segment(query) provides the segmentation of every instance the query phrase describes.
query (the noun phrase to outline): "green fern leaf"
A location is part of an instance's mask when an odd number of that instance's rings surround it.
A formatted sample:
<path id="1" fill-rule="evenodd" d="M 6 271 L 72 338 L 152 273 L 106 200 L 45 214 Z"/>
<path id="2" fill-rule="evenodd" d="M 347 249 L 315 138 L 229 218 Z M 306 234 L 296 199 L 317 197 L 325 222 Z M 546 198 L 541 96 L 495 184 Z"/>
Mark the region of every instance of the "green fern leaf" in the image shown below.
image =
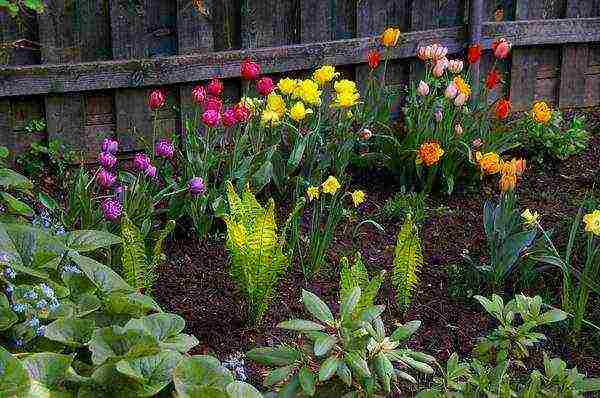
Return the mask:
<path id="1" fill-rule="evenodd" d="M 359 287 L 363 293 L 357 306 L 359 311 L 373 305 L 384 278 L 385 271 L 381 271 L 381 273 L 373 278 L 369 280 L 369 274 L 362 260 L 360 253 L 358 253 L 355 258 L 354 264 L 350 267 L 348 259 L 345 257 L 341 259 L 340 284 L 341 300 L 343 301 L 350 293 L 354 288 Z"/>
<path id="2" fill-rule="evenodd" d="M 141 290 L 145 287 L 146 273 L 147 263 L 146 265 L 145 246 L 144 241 L 138 228 L 132 223 L 127 214 L 123 213 L 121 221 L 121 235 L 123 243 L 122 260 L 122 264 L 125 278 L 128 283 L 137 290 Z"/>
<path id="3" fill-rule="evenodd" d="M 392 278 L 392 282 L 396 290 L 396 300 L 401 309 L 406 309 L 411 301 L 418 282 L 418 273 L 423 263 L 420 240 L 417 227 L 414 222 L 410 213 L 406 217 L 404 224 L 398 235 L 396 244 Z"/>

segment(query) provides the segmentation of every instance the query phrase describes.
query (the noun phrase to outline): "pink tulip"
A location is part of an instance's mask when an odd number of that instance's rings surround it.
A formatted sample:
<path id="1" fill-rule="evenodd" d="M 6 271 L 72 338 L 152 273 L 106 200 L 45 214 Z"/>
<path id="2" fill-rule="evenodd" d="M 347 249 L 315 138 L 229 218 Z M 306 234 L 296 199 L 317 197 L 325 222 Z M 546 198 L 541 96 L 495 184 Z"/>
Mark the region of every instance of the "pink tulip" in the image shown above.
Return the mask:
<path id="1" fill-rule="evenodd" d="M 220 123 L 221 119 L 220 113 L 218 111 L 209 109 L 204 112 L 202 116 L 202 120 L 205 125 L 211 128 L 215 127 Z"/>
<path id="2" fill-rule="evenodd" d="M 438 78 L 442 77 L 448 65 L 448 61 L 446 58 L 442 58 L 436 62 L 432 72 L 434 76 Z"/>
<path id="3" fill-rule="evenodd" d="M 207 87 L 207 92 L 211 95 L 215 97 L 219 97 L 222 94 L 223 90 L 223 84 L 220 79 L 213 78 L 209 83 Z"/>
<path id="4" fill-rule="evenodd" d="M 148 98 L 148 102 L 149 108 L 153 111 L 155 111 L 161 108 L 165 105 L 166 101 L 166 99 L 165 95 L 162 91 L 157 89 L 158 90 L 153 90 L 150 94 Z"/>
<path id="5" fill-rule="evenodd" d="M 453 82 L 449 84 L 445 91 L 445 97 L 448 99 L 453 99 L 457 96 L 458 92 L 458 88 Z"/>
<path id="6" fill-rule="evenodd" d="M 243 122 L 247 121 L 250 117 L 251 115 L 251 111 L 244 104 L 240 103 L 236 105 L 235 104 L 234 109 L 235 115 L 238 122 Z"/>
<path id="7" fill-rule="evenodd" d="M 510 51 L 512 45 L 511 44 L 506 38 L 500 38 L 492 44 L 492 49 L 494 53 L 494 56 L 499 59 L 505 59 L 508 55 Z"/>
<path id="8" fill-rule="evenodd" d="M 274 88 L 275 87 L 272 79 L 268 77 L 264 77 L 260 79 L 259 79 L 256 84 L 257 90 L 261 96 L 267 96 L 273 92 Z"/>
<path id="9" fill-rule="evenodd" d="M 429 85 L 425 82 L 421 80 L 418 85 L 417 90 L 419 94 L 420 95 L 424 97 L 428 95 L 430 91 L 430 89 Z"/>
<path id="10" fill-rule="evenodd" d="M 417 57 L 423 61 L 427 61 L 428 60 L 427 53 L 427 47 L 419 47 L 417 53 Z"/>
<path id="11" fill-rule="evenodd" d="M 237 119 L 236 114 L 233 108 L 228 108 L 223 112 L 222 117 L 223 125 L 228 128 L 233 126 L 237 123 Z"/>
<path id="12" fill-rule="evenodd" d="M 459 60 L 450 60 L 448 63 L 448 68 L 450 71 L 451 72 L 455 74 L 459 74 L 463 69 L 464 65 L 463 61 Z"/>
<path id="13" fill-rule="evenodd" d="M 436 44 L 431 45 L 431 58 L 435 61 L 445 58 L 448 52 L 448 48 L 442 46 L 436 43 Z"/>
<path id="14" fill-rule="evenodd" d="M 256 63 L 249 59 L 243 61 L 240 69 L 241 75 L 244 80 L 256 80 L 261 73 L 260 66 Z"/>
<path id="15" fill-rule="evenodd" d="M 220 112 L 223 106 L 223 105 L 222 101 L 218 98 L 210 96 L 204 101 L 204 110 L 213 110 L 219 112 Z"/>
<path id="16" fill-rule="evenodd" d="M 200 85 L 195 87 L 192 91 L 192 97 L 195 103 L 199 105 L 202 105 L 206 98 L 207 92 L 206 94 L 206 90 L 202 85 L 201 87 Z"/>
<path id="17" fill-rule="evenodd" d="M 466 102 L 468 98 L 468 96 L 464 94 L 460 93 L 461 94 L 458 94 L 454 100 L 454 104 L 459 107 L 464 105 Z"/>

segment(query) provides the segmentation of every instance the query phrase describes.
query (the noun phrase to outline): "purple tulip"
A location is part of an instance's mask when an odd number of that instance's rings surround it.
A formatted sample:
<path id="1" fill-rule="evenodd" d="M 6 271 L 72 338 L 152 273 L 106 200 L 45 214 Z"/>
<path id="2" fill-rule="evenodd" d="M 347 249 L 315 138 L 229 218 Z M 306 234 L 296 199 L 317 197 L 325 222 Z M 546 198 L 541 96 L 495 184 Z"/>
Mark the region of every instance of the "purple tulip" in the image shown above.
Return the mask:
<path id="1" fill-rule="evenodd" d="M 109 152 L 100 152 L 99 157 L 98 155 L 98 160 L 101 166 L 107 169 L 111 169 L 115 166 L 117 162 L 117 158 L 112 154 Z"/>
<path id="2" fill-rule="evenodd" d="M 151 161 L 149 157 L 146 154 L 142 153 L 137 153 L 134 158 L 133 163 L 134 167 L 139 171 L 144 171 L 151 165 Z"/>
<path id="3" fill-rule="evenodd" d="M 96 180 L 99 185 L 104 188 L 109 188 L 115 184 L 116 180 L 116 175 L 107 170 L 103 168 L 103 169 L 100 170 L 96 176 Z"/>
<path id="4" fill-rule="evenodd" d="M 173 157 L 175 150 L 175 149 L 172 143 L 167 139 L 161 139 L 156 143 L 155 148 L 155 152 L 158 157 L 167 158 L 169 159 Z"/>
<path id="5" fill-rule="evenodd" d="M 110 221 L 117 221 L 121 216 L 123 208 L 121 204 L 117 201 L 113 199 L 109 198 L 102 202 L 101 206 L 103 214 L 106 219 Z"/>
<path id="6" fill-rule="evenodd" d="M 117 141 L 111 138 L 105 138 L 102 143 L 101 148 L 103 152 L 107 152 L 113 154 L 114 154 L 118 151 L 118 147 L 119 145 Z"/>
<path id="7" fill-rule="evenodd" d="M 206 187 L 203 179 L 199 177 L 195 177 L 190 180 L 188 184 L 188 189 L 191 195 L 193 196 L 197 196 L 202 195 L 205 191 Z"/>
<path id="8" fill-rule="evenodd" d="M 149 165 L 144 172 L 145 175 L 150 178 L 155 179 L 157 178 L 157 169 L 155 166 L 151 165 Z"/>

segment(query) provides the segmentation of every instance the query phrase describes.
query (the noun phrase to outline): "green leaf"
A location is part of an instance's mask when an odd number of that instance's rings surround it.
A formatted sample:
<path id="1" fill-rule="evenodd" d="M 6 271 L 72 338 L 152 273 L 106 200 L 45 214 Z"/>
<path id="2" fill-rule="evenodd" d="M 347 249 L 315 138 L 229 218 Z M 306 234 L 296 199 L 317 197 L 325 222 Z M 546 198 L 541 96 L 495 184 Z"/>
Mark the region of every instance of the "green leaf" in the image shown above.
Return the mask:
<path id="1" fill-rule="evenodd" d="M 160 342 L 181 333 L 185 327 L 185 320 L 178 315 L 169 313 L 156 313 L 142 318 L 132 319 L 123 327 L 126 329 L 134 329 L 143 331 L 155 337 Z"/>
<path id="2" fill-rule="evenodd" d="M 44 5 L 42 1 L 40 0 L 24 0 L 24 2 L 25 6 L 39 13 L 43 13 L 44 9 Z"/>
<path id="3" fill-rule="evenodd" d="M 278 398 L 297 398 L 298 394 L 297 393 L 300 387 L 300 383 L 297 375 L 296 375 L 280 390 L 279 391 Z"/>
<path id="4" fill-rule="evenodd" d="M 10 153 L 9 149 L 8 148 L 4 146 L 0 146 L 0 159 L 6 159 L 9 157 Z M 7 7 L 12 3 L 10 3 L 6 0 L 0 0 L 0 7 Z"/>
<path id="5" fill-rule="evenodd" d="M 337 338 L 329 335 L 325 335 L 325 336 L 317 339 L 314 344 L 314 352 L 316 356 L 322 356 L 326 355 L 337 342 Z"/>
<path id="6" fill-rule="evenodd" d="M 13 325 L 18 322 L 18 316 L 7 306 L 0 306 L 0 332 L 9 329 Z"/>
<path id="7" fill-rule="evenodd" d="M 169 350 L 164 350 L 155 355 L 147 356 L 119 361 L 116 365 L 116 369 L 121 373 L 134 379 L 142 385 L 145 396 L 153 396 L 157 394 L 167 386 L 171 381 L 173 372 L 182 357 L 179 353 Z"/>
<path id="8" fill-rule="evenodd" d="M 93 321 L 84 319 L 68 318 L 60 318 L 46 326 L 44 336 L 49 339 L 55 341 L 71 346 L 84 346 L 91 340 L 95 326 Z"/>
<path id="9" fill-rule="evenodd" d="M 30 206 L 6 192 L 0 192 L 0 195 L 6 204 L 9 212 L 19 215 L 27 217 L 32 217 L 34 213 L 32 208 Z"/>
<path id="10" fill-rule="evenodd" d="M 391 340 L 392 339 L 396 341 L 401 342 L 408 340 L 421 326 L 421 321 L 415 320 L 406 323 L 406 324 L 400 326 L 395 330 L 391 336 Z"/>
<path id="11" fill-rule="evenodd" d="M 333 315 L 327 304 L 322 301 L 318 296 L 311 292 L 302 289 L 302 299 L 305 307 L 314 317 L 328 325 L 332 325 L 334 321 Z"/>
<path id="12" fill-rule="evenodd" d="M 352 382 L 352 377 L 351 372 L 349 368 L 344 361 L 339 361 L 338 367 L 336 372 L 337 374 L 342 380 L 346 385 L 351 386 Z"/>
<path id="13" fill-rule="evenodd" d="M 181 353 L 186 353 L 194 347 L 198 345 L 199 343 L 198 339 L 194 336 L 182 333 L 175 336 L 166 339 L 160 342 L 160 347 L 164 349 L 168 349 L 177 351 Z"/>
<path id="14" fill-rule="evenodd" d="M 133 288 L 124 281 L 118 274 L 108 267 L 88 257 L 80 255 L 74 252 L 70 252 L 70 257 L 78 266 L 81 270 L 92 282 L 92 283 L 104 293 L 109 294 L 116 292 L 132 292 Z"/>
<path id="15" fill-rule="evenodd" d="M 239 381 L 231 383 L 227 386 L 226 390 L 230 398 L 261 398 L 264 396 L 251 385 L 247 383 Z"/>
<path id="16" fill-rule="evenodd" d="M 401 229 L 398 234 L 395 250 L 392 277 L 391 279 L 396 291 L 396 300 L 398 304 L 403 310 L 407 309 L 411 301 L 418 282 L 418 274 L 423 264 L 423 260 L 421 248 L 421 241 L 419 235 L 418 227 L 413 220 L 412 216 L 409 212 Z"/>
<path id="17" fill-rule="evenodd" d="M 66 246 L 71 250 L 79 252 L 87 252 L 96 250 L 100 248 L 108 247 L 116 244 L 121 243 L 121 238 L 106 231 L 94 230 L 81 230 L 69 232 L 65 236 Z"/>
<path id="18" fill-rule="evenodd" d="M 296 319 L 285 321 L 278 323 L 278 328 L 289 330 L 302 331 L 318 331 L 326 329 L 323 325 L 310 321 L 306 320 Z"/>
<path id="19" fill-rule="evenodd" d="M 29 190 L 33 188 L 33 183 L 29 179 L 18 173 L 8 168 L 0 168 L 0 186 L 6 189 Z"/>
<path id="20" fill-rule="evenodd" d="M 21 362 L 23 366 L 27 371 L 32 380 L 34 380 L 51 389 L 57 388 L 62 385 L 71 366 L 73 359 L 71 356 L 52 353 L 37 353 L 26 356 Z"/>
<path id="21" fill-rule="evenodd" d="M 130 220 L 128 216 L 124 213 L 121 219 L 121 234 L 123 245 L 121 260 L 125 278 L 127 282 L 137 290 L 146 288 L 146 274 L 148 266 L 146 261 L 145 244 L 141 233 L 138 227 Z"/>
<path id="22" fill-rule="evenodd" d="M 348 366 L 359 375 L 359 377 L 367 378 L 371 377 L 371 373 L 369 369 L 368 365 L 365 359 L 357 352 L 346 352 L 344 355 L 344 359 Z"/>
<path id="23" fill-rule="evenodd" d="M 230 371 L 223 367 L 219 361 L 215 358 L 210 356 L 200 355 L 201 356 L 185 357 L 179 363 L 173 372 L 173 381 L 179 398 L 194 398 L 198 397 L 215 398 L 221 398 L 225 397 L 225 390 L 230 383 L 234 382 L 233 376 L 231 375 Z"/>
<path id="24" fill-rule="evenodd" d="M 106 309 L 117 314 L 127 314 L 137 316 L 139 316 L 151 311 L 156 311 L 161 312 L 161 309 L 154 299 L 148 296 L 137 292 L 129 293 L 118 292 L 110 294 Z"/>
<path id="25" fill-rule="evenodd" d="M 587 378 L 583 380 L 581 390 L 583 392 L 589 392 L 600 391 L 600 378 Z"/>
<path id="26" fill-rule="evenodd" d="M 568 314 L 558 309 L 554 309 L 548 311 L 543 314 L 541 318 L 541 322 L 544 324 L 562 321 L 563 320 L 567 318 Z"/>
<path id="27" fill-rule="evenodd" d="M 95 365 L 99 365 L 110 359 L 111 360 L 130 359 L 155 354 L 159 351 L 158 342 L 156 338 L 142 331 L 138 330 L 127 329 L 117 326 L 113 326 L 95 330 L 93 337 L 89 344 L 89 349 L 92 353 L 92 361 Z"/>
<path id="28" fill-rule="evenodd" d="M 319 381 L 325 381 L 331 378 L 338 368 L 340 361 L 338 358 L 332 355 L 323 362 L 320 367 L 319 372 Z"/>
<path id="29" fill-rule="evenodd" d="M 57 201 L 56 201 L 51 197 L 43 192 L 38 192 L 38 193 L 37 197 L 41 204 L 45 207 L 50 211 L 52 212 L 56 212 L 60 210 L 61 208 Z"/>
<path id="30" fill-rule="evenodd" d="M 246 356 L 251 360 L 264 365 L 273 366 L 286 366 L 296 362 L 300 359 L 301 353 L 297 350 L 291 347 L 285 346 L 280 346 L 278 347 L 262 347 L 253 349 L 246 353 Z"/>
<path id="31" fill-rule="evenodd" d="M 342 320 L 349 320 L 354 310 L 360 299 L 361 295 L 361 290 L 359 287 L 355 287 L 348 295 L 348 296 L 343 299 L 340 306 L 340 316 Z"/>
<path id="32" fill-rule="evenodd" d="M 269 387 L 286 380 L 290 376 L 292 372 L 295 368 L 292 364 L 287 366 L 279 367 L 269 372 L 266 377 L 263 383 L 264 386 Z"/>
<path id="33" fill-rule="evenodd" d="M 1 346 L 0 347 L 0 374 L 0 397 L 18 397 L 25 396 L 30 387 L 30 380 L 27 372 L 20 362 Z"/>
<path id="34" fill-rule="evenodd" d="M 315 393 L 315 379 L 313 373 L 305 366 L 300 369 L 300 370 L 298 375 L 301 387 L 305 394 L 312 397 Z"/>

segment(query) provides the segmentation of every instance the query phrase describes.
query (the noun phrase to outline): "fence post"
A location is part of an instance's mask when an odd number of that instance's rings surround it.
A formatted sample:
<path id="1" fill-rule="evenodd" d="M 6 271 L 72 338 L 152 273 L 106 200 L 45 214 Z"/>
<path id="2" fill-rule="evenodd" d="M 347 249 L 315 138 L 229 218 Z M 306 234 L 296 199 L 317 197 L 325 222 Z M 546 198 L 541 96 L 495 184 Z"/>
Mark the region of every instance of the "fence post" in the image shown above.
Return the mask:
<path id="1" fill-rule="evenodd" d="M 469 21 L 469 45 L 477 44 L 481 44 L 482 38 L 483 10 L 483 0 L 470 0 Z M 469 66 L 472 80 L 472 100 L 476 101 L 479 92 L 480 78 L 480 62 L 478 62 Z"/>

